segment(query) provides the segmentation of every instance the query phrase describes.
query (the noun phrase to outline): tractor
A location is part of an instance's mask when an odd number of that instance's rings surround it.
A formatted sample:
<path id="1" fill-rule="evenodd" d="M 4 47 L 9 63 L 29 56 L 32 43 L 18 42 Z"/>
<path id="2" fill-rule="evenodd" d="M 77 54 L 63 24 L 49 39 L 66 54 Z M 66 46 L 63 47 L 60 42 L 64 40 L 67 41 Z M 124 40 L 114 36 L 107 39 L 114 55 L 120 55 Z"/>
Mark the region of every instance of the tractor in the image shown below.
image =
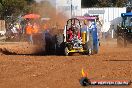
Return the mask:
<path id="1" fill-rule="evenodd" d="M 126 12 L 127 11 L 126 13 L 121 13 L 122 21 L 122 23 L 118 25 L 117 26 L 117 46 L 120 47 L 126 47 L 127 45 L 132 43 L 132 12 L 130 11 L 129 12 L 127 8 Z M 130 10 L 130 8 L 128 9 Z"/>
<path id="2" fill-rule="evenodd" d="M 87 29 L 87 30 L 83 31 L 82 30 L 82 24 L 80 20 L 82 19 L 78 19 L 76 16 L 76 18 L 72 18 L 68 20 L 66 25 L 64 29 L 63 35 L 61 34 L 56 36 L 56 51 L 59 52 L 59 51 L 65 55 L 67 56 L 73 53 L 81 53 L 87 55 L 93 54 L 92 53 L 93 49 L 92 47 L 94 46 L 94 42 L 93 42 L 94 40 L 92 36 L 92 32 L 94 34 L 92 31 L 90 32 L 88 31 L 88 28 Z M 90 30 L 95 29 L 95 30 L 98 28 L 93 28 Z M 90 34 L 89 33 L 91 33 L 91 37 L 90 38 Z M 87 26 L 85 26 L 87 27 L 89 27 Z M 96 33 L 97 35 L 97 32 Z M 91 42 L 90 40 L 91 39 Z"/>

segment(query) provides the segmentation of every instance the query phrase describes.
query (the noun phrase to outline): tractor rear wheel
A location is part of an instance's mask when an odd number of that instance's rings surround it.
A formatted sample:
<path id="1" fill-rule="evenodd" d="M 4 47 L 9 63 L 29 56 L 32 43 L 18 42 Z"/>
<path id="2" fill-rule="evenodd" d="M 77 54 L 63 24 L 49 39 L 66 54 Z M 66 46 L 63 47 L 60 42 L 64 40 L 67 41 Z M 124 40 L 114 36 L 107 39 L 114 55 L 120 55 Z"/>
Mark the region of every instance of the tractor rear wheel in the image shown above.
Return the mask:
<path id="1" fill-rule="evenodd" d="M 84 46 L 84 50 L 87 50 L 83 53 L 86 55 L 89 55 L 90 43 L 88 42 L 86 42 Z"/>
<path id="2" fill-rule="evenodd" d="M 63 45 L 63 35 L 62 34 L 58 34 L 57 36 L 56 34 L 56 45 L 55 43 L 56 47 L 56 54 L 60 54 L 58 55 L 62 54 L 63 50 L 64 50 Z"/>
<path id="3" fill-rule="evenodd" d="M 117 46 L 120 47 L 126 47 L 127 45 L 127 40 L 121 36 L 118 36 L 117 41 Z"/>
<path id="4" fill-rule="evenodd" d="M 63 41 L 63 34 L 58 34 L 57 36 L 56 34 L 56 39 L 57 45 L 60 45 Z"/>

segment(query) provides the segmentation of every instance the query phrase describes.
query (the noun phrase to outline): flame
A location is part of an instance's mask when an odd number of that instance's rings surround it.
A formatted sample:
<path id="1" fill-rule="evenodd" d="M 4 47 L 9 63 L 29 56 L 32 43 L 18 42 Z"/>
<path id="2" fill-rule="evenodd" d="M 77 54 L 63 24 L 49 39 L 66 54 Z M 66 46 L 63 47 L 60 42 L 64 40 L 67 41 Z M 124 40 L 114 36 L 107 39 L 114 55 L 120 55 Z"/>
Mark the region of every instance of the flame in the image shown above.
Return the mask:
<path id="1" fill-rule="evenodd" d="M 87 77 L 87 74 L 85 73 L 83 67 L 81 73 L 82 73 L 82 77 Z"/>

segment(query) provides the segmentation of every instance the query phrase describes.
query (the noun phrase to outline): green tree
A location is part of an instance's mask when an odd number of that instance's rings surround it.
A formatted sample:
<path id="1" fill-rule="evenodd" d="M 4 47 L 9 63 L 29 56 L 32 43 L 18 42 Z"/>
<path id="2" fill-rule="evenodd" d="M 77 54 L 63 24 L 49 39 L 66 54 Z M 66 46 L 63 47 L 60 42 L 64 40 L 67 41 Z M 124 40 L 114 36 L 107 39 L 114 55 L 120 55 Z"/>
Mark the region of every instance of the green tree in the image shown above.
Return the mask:
<path id="1" fill-rule="evenodd" d="M 98 4 L 99 1 L 97 0 L 82 0 L 81 2 L 82 8 L 91 7 L 93 7 Z"/>
<path id="2" fill-rule="evenodd" d="M 35 0 L 25 0 L 28 4 L 32 4 L 35 3 Z"/>
<path id="3" fill-rule="evenodd" d="M 126 5 L 128 1 L 129 0 L 116 0 L 115 6 L 120 7 L 122 7 Z"/>
<path id="4" fill-rule="evenodd" d="M 100 0 L 99 5 L 101 7 L 123 7 L 127 4 L 128 0 Z"/>
<path id="5" fill-rule="evenodd" d="M 32 8 L 31 8 L 30 4 L 35 0 L 0 0 L 0 15 L 1 19 L 4 19 L 8 17 L 14 17 L 15 18 L 20 15 L 20 14 L 29 12 L 31 9 L 34 9 Z"/>
<path id="6" fill-rule="evenodd" d="M 82 0 L 82 4 L 81 2 L 83 8 L 92 7 L 121 7 L 125 6 L 128 2 L 129 1 L 131 0 Z"/>

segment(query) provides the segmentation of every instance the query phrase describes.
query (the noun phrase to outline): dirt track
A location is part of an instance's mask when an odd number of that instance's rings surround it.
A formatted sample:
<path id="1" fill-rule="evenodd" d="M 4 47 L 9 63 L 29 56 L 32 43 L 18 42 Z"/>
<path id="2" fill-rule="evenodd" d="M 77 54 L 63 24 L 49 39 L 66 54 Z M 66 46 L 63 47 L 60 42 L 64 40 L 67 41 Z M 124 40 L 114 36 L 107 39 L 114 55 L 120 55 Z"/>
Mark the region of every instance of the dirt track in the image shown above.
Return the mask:
<path id="1" fill-rule="evenodd" d="M 100 50 L 99 54 L 91 56 L 82 55 L 78 56 L 46 56 L 26 55 L 6 55 L 1 53 L 0 56 L 0 88 L 84 88 L 79 85 L 79 80 L 81 77 L 81 71 L 82 67 L 88 74 L 88 77 L 94 80 L 95 79 L 119 79 L 124 80 L 124 79 L 128 80 L 132 80 L 132 60 L 131 47 L 127 48 L 117 48 L 115 43 L 108 42 L 102 44 Z M 24 53 L 30 54 L 39 50 L 38 47 L 26 46 L 23 44 L 4 44 L 0 47 L 6 49 L 15 53 L 22 54 L 26 54 Z M 132 88 L 132 85 L 128 86 L 95 86 L 85 87 L 88 88 Z"/>

